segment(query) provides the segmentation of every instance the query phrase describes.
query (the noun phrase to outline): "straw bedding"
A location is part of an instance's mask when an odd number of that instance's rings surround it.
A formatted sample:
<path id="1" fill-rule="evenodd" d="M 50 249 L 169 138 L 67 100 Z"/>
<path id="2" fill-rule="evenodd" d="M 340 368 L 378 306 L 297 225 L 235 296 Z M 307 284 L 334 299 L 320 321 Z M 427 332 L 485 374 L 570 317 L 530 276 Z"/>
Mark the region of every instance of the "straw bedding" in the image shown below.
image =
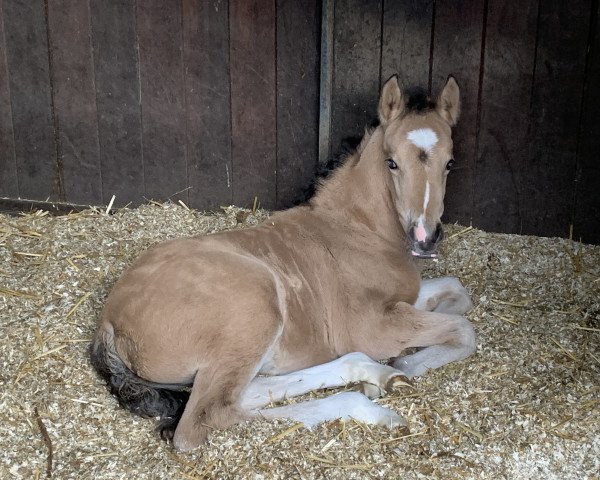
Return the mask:
<path id="1" fill-rule="evenodd" d="M 132 210 L 123 209 L 110 216 L 96 209 L 55 218 L 40 211 L 16 217 L 0 216 L 0 478 L 237 478 L 326 478 L 456 478 L 599 479 L 600 465 L 600 248 L 566 240 L 493 234 L 449 225 L 441 257 L 427 267 L 424 276 L 455 275 L 470 289 L 476 308 L 468 314 L 478 334 L 478 352 L 468 360 L 434 371 L 377 401 L 405 415 L 411 433 L 371 427 L 354 422 L 329 422 L 310 431 L 289 421 L 245 423 L 211 435 L 209 444 L 189 454 L 176 453 L 153 432 L 153 420 L 137 418 L 120 409 L 89 365 L 86 349 L 107 293 L 125 267 L 143 250 L 162 239 L 248 226 L 266 217 L 265 211 L 252 213 L 231 207 L 207 216 L 178 205 L 148 204 Z"/>

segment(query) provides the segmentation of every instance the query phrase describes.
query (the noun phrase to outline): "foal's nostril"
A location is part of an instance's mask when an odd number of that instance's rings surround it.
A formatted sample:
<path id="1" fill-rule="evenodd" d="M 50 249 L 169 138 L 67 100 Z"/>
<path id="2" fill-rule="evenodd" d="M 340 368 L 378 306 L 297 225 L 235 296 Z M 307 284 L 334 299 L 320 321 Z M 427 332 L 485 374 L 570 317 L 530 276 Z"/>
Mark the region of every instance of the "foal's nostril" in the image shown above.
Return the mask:
<path id="1" fill-rule="evenodd" d="M 412 225 L 408 231 L 408 237 L 413 242 L 414 248 L 421 252 L 434 252 L 438 244 L 443 239 L 443 229 L 441 223 L 438 223 L 434 231 L 429 235 L 427 235 L 423 226 Z M 418 231 L 419 227 L 422 231 Z"/>
<path id="2" fill-rule="evenodd" d="M 415 232 L 415 226 L 411 226 L 408 231 L 408 236 L 410 240 L 414 242 L 416 241 Z"/>

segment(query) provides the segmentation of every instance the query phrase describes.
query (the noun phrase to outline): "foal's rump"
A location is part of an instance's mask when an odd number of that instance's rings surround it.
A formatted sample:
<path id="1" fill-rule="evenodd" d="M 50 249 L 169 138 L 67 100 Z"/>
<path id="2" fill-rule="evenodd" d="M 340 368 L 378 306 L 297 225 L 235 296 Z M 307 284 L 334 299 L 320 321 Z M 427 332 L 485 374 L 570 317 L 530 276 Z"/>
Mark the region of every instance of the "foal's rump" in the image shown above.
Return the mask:
<path id="1" fill-rule="evenodd" d="M 210 369 L 212 362 L 218 362 L 219 355 L 230 356 L 234 353 L 222 350 L 245 349 L 239 355 L 262 356 L 263 352 L 247 352 L 258 347 L 262 342 L 247 340 L 258 336 L 263 337 L 278 330 L 282 320 L 276 282 L 266 266 L 252 257 L 231 250 L 213 249 L 208 238 L 192 238 L 166 242 L 151 249 L 132 265 L 115 286 L 108 298 L 99 326 L 99 331 L 115 331 L 113 340 L 115 353 L 130 370 L 145 380 L 161 384 L 191 384 L 197 372 L 202 369 Z"/>

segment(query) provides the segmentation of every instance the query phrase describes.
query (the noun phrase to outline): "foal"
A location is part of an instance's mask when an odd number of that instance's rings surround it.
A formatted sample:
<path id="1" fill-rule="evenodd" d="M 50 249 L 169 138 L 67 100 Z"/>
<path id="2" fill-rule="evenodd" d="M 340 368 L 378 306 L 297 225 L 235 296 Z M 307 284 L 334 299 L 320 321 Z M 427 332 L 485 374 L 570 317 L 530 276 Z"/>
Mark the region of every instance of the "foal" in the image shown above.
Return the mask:
<path id="1" fill-rule="evenodd" d="M 404 424 L 402 418 L 358 392 L 341 393 L 324 399 L 275 408 L 263 408 L 272 402 L 320 388 L 363 381 L 368 395 L 377 396 L 404 378 L 422 375 L 428 370 L 466 357 L 475 351 L 475 333 L 463 315 L 472 305 L 465 288 L 454 278 L 421 281 L 415 258 L 432 258 L 442 237 L 441 218 L 447 173 L 453 164 L 451 130 L 459 115 L 459 87 L 450 76 L 436 104 L 424 96 L 407 98 L 394 76 L 384 85 L 379 103 L 380 126 L 366 134 L 357 151 L 322 184 L 309 204 L 277 213 L 255 228 L 164 242 L 145 253 L 125 272 L 108 297 L 91 349 L 92 363 L 106 380 L 124 407 L 140 415 L 162 417 L 162 437 L 172 438 L 175 448 L 189 451 L 204 441 L 211 428 L 223 428 L 251 416 L 292 418 L 309 426 L 329 419 L 353 417 L 364 422 L 392 426 Z M 415 353 L 395 359 L 392 367 L 372 361 L 395 357 L 409 347 L 423 347 Z"/>

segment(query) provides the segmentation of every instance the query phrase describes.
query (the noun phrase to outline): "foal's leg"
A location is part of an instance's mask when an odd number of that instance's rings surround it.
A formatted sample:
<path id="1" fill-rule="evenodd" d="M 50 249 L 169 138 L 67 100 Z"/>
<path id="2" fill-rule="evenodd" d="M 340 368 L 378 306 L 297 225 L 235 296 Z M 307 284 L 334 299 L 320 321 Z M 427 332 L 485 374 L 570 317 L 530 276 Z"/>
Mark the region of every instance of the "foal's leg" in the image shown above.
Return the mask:
<path id="1" fill-rule="evenodd" d="M 373 358 L 383 359 L 395 356 L 406 348 L 419 347 L 427 347 L 411 355 L 395 359 L 393 365 L 409 377 L 420 376 L 429 369 L 437 368 L 451 362 L 464 359 L 476 350 L 476 342 L 473 327 L 467 319 L 461 316 L 434 312 L 421 311 L 406 303 L 400 302 L 385 311 L 378 322 L 371 322 L 367 325 L 362 323 L 354 326 L 356 331 L 354 338 L 355 346 Z"/>
<path id="2" fill-rule="evenodd" d="M 398 385 L 406 384 L 403 372 L 389 366 L 380 364 L 361 352 L 353 352 L 327 363 L 284 375 L 254 378 L 244 393 L 241 402 L 243 410 L 251 411 L 265 406 L 272 402 L 276 402 L 322 388 L 330 388 L 343 386 L 349 383 L 364 382 L 368 385 L 363 387 L 366 393 L 373 397 L 378 396 Z"/>
<path id="3" fill-rule="evenodd" d="M 463 286 L 458 279 L 451 277 L 443 277 L 439 278 L 422 281 L 418 297 L 414 305 L 418 310 L 432 311 L 441 313 L 456 314 L 461 315 L 470 310 L 473 306 L 471 299 L 468 292 Z"/>
<path id="4" fill-rule="evenodd" d="M 352 418 L 369 424 L 393 427 L 406 425 L 405 420 L 394 412 L 370 401 L 364 394 L 357 392 L 345 392 L 321 399 L 267 409 L 259 409 L 271 403 L 306 393 L 317 389 L 343 386 L 353 382 L 366 382 L 366 390 L 375 396 L 399 384 L 406 384 L 403 372 L 376 362 L 363 353 L 355 352 L 343 356 L 331 362 L 284 375 L 256 378 L 252 381 L 243 395 L 242 407 L 253 415 L 271 419 L 276 418 L 289 418 L 303 423 L 306 427 L 310 428 L 321 422 L 337 419 L 347 419 Z"/>
<path id="5" fill-rule="evenodd" d="M 406 421 L 400 416 L 391 410 L 374 403 L 364 395 L 358 392 L 343 392 L 326 398 L 273 408 L 255 411 L 255 416 L 261 416 L 268 419 L 281 418 L 291 419 L 303 423 L 308 429 L 320 423 L 331 420 L 340 419 L 347 420 L 351 418 L 368 424 L 385 426 L 389 427 L 406 426 Z"/>
<path id="6" fill-rule="evenodd" d="M 206 353 L 205 360 L 196 373 L 191 393 L 173 436 L 173 444 L 176 449 L 184 451 L 192 450 L 204 442 L 211 430 L 226 428 L 246 418 L 249 414 L 240 407 L 241 395 L 251 381 L 256 375 L 270 349 L 281 333 L 280 322 L 274 310 L 271 315 L 267 307 L 260 311 L 265 318 L 271 319 L 270 323 L 263 323 L 260 329 L 241 322 L 235 328 L 223 333 L 210 347 L 210 351 Z M 248 311 L 246 315 L 251 316 L 252 312 Z"/>
<path id="7" fill-rule="evenodd" d="M 409 378 L 422 375 L 429 369 L 438 368 L 448 363 L 461 360 L 471 355 L 476 349 L 476 337 L 471 323 L 465 318 L 461 316 L 429 312 L 414 311 L 409 313 L 403 306 L 404 313 L 411 325 L 411 333 L 405 347 L 426 347 L 412 354 L 394 359 L 393 366 L 405 372 Z"/>

